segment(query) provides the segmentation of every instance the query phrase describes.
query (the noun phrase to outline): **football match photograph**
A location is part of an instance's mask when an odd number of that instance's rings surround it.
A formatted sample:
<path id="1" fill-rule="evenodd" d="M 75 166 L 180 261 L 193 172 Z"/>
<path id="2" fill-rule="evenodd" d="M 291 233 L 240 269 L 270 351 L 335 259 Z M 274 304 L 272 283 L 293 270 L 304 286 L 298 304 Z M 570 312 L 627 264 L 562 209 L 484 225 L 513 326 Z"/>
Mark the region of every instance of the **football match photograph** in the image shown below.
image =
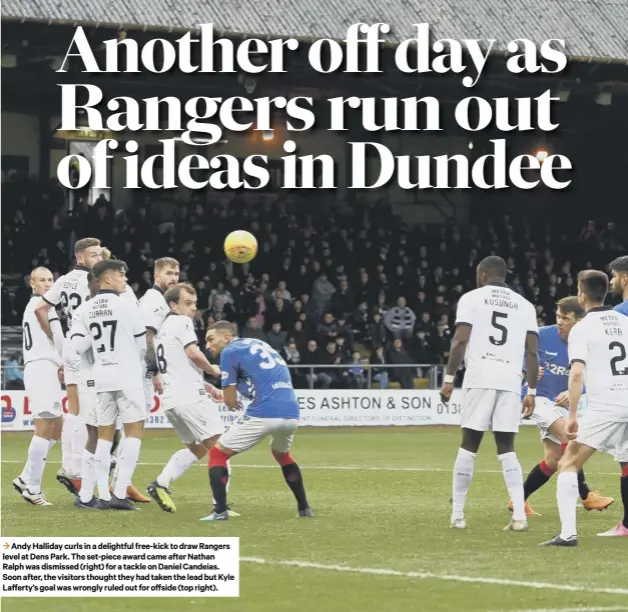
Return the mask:
<path id="1" fill-rule="evenodd" d="M 169 612 L 218 606 L 226 612 L 628 612 L 628 0 L 457 1 L 372 3 L 366 0 L 261 3 L 91 1 L 84 4 L 7 0 L 2 3 L 1 153 L 2 157 L 0 548 L 2 555 L 1 608 L 7 612 Z"/>

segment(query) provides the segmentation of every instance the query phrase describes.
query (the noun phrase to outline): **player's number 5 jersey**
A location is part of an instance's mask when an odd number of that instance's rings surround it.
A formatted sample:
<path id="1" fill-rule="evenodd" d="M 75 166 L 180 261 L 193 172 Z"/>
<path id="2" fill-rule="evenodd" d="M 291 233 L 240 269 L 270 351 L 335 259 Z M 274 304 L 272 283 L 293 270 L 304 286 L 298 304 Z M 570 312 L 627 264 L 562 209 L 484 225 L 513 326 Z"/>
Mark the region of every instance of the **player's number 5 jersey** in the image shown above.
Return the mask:
<path id="1" fill-rule="evenodd" d="M 520 394 L 522 374 L 522 362 L 525 350 L 526 337 L 528 333 L 538 333 L 535 307 L 519 294 L 502 284 L 488 284 L 462 296 L 458 304 L 456 325 L 468 325 L 472 327 L 465 357 L 466 371 L 462 388 L 477 388 L 509 391 Z"/>

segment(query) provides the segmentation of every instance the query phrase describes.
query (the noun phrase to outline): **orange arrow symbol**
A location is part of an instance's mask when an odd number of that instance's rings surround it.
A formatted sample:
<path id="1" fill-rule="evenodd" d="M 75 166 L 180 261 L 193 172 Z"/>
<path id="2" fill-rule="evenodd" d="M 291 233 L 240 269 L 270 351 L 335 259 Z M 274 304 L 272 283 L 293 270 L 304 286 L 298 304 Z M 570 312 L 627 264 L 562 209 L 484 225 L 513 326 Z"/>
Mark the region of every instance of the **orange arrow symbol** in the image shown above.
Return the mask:
<path id="1" fill-rule="evenodd" d="M 10 547 L 10 544 L 7 542 L 4 543 L 4 548 L 6 549 Z"/>

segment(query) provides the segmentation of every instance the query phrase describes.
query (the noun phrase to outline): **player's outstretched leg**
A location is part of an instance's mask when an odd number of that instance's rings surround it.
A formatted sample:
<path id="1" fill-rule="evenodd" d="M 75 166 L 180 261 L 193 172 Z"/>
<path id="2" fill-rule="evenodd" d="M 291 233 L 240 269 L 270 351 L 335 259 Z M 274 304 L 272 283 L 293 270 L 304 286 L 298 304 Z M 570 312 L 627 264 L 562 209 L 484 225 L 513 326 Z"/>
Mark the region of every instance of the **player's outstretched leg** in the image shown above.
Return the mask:
<path id="1" fill-rule="evenodd" d="M 229 477 L 228 462 L 231 455 L 217 443 L 209 451 L 209 476 L 210 484 L 214 500 L 214 511 L 209 516 L 199 519 L 202 521 L 217 521 L 228 520 L 227 493 L 227 486 Z"/>
<path id="2" fill-rule="evenodd" d="M 467 496 L 473 476 L 474 464 L 483 436 L 483 432 L 466 428 L 462 428 L 462 442 L 458 452 L 454 466 L 453 474 L 452 497 L 453 508 L 451 518 L 451 528 L 466 529 L 466 523 L 464 517 L 464 510 Z"/>
<path id="3" fill-rule="evenodd" d="M 157 503 L 162 510 L 173 513 L 176 512 L 176 507 L 171 497 L 170 486 L 175 481 L 181 476 L 195 463 L 207 453 L 201 445 L 195 445 L 199 447 L 199 452 L 195 453 L 191 448 L 184 448 L 174 453 L 160 474 L 153 482 L 148 485 L 147 490 L 149 494 Z"/>
<path id="4" fill-rule="evenodd" d="M 299 466 L 292 457 L 289 452 L 279 452 L 272 450 L 273 456 L 280 466 L 281 466 L 284 478 L 296 499 L 298 508 L 298 513 L 300 517 L 312 517 L 313 515 L 308 503 L 304 486 L 302 475 Z"/>
<path id="5" fill-rule="evenodd" d="M 628 462 L 621 462 L 621 469 L 620 488 L 624 514 L 622 519 L 616 526 L 605 532 L 599 533 L 598 536 L 611 537 L 615 537 L 619 536 L 628 537 Z"/>
<path id="6" fill-rule="evenodd" d="M 62 464 L 57 474 L 56 478 L 58 482 L 66 487 L 71 494 L 76 495 L 78 492 L 75 481 L 79 478 L 79 474 L 73 472 L 74 466 L 73 460 L 74 456 L 73 447 L 74 436 L 76 428 L 83 425 L 78 416 L 69 412 L 63 415 L 63 421 L 61 437 Z M 71 385 L 67 388 L 75 387 L 75 385 Z"/>
<path id="7" fill-rule="evenodd" d="M 98 428 L 92 425 L 86 425 L 87 436 L 87 440 L 83 451 L 81 465 L 81 487 L 75 503 L 76 507 L 82 509 L 97 509 L 98 505 L 98 501 L 94 496 L 94 490 L 96 486 L 96 465 L 95 452 L 97 447 L 98 433 Z"/>
<path id="8" fill-rule="evenodd" d="M 114 436 L 114 446 L 112 446 L 111 453 L 112 461 L 110 469 L 113 473 L 111 482 L 110 491 L 112 494 L 116 488 L 120 472 L 120 461 L 124 443 L 125 435 L 123 429 L 121 430 L 116 430 L 116 434 Z M 150 503 L 150 499 L 142 494 L 130 481 L 125 492 L 125 497 L 136 503 Z M 117 458 L 115 458 L 114 454 L 116 446 L 119 448 Z M 116 435 L 118 438 L 118 444 L 116 444 Z"/>
<path id="9" fill-rule="evenodd" d="M 49 440 L 40 436 L 34 435 L 31 440 L 28 451 L 28 459 L 21 474 L 13 482 L 13 486 L 25 500 L 34 505 L 43 506 L 47 506 L 52 505 L 46 499 L 41 490 L 41 483 L 48 453 L 51 446 Z"/>
<path id="10" fill-rule="evenodd" d="M 133 435 L 129 432 L 122 441 L 118 465 L 119 472 L 117 480 L 110 503 L 112 509 L 127 510 L 134 510 L 135 508 L 127 496 L 127 492 L 138 461 L 141 447 L 141 440 L 139 436 Z M 125 424 L 125 427 L 131 426 L 137 426 L 137 422 L 132 424 Z"/>
<path id="11" fill-rule="evenodd" d="M 614 498 L 603 496 L 596 492 L 590 490 L 586 482 L 586 477 L 583 469 L 578 471 L 578 484 L 579 494 L 584 508 L 588 511 L 595 510 L 600 511 L 604 510 L 614 503 Z"/>

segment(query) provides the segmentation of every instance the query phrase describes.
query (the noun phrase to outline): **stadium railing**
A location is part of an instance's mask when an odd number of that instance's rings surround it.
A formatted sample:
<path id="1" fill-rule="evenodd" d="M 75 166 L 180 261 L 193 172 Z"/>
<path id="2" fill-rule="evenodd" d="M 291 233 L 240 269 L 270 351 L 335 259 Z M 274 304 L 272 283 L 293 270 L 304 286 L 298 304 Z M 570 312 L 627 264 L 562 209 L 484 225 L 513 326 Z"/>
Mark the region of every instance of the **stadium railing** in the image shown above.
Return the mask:
<path id="1" fill-rule="evenodd" d="M 384 370 L 388 372 L 389 388 L 398 386 L 393 379 L 395 378 L 393 370 L 398 369 L 412 369 L 415 388 L 437 389 L 441 386 L 445 365 L 423 364 L 388 364 L 382 365 L 358 364 L 365 372 L 365 388 L 372 388 L 374 382 L 379 384 L 375 379 L 374 370 Z M 316 387 L 312 376 L 325 370 L 336 369 L 340 371 L 346 371 L 355 366 L 351 364 L 340 364 L 302 365 L 288 365 L 291 371 L 295 370 L 303 374 L 310 389 Z M 6 369 L 3 365 L 1 371 L 2 390 L 7 390 Z M 350 385 L 338 387 L 338 382 L 333 382 L 331 388 L 350 388 Z M 427 386 L 421 385 L 417 386 L 416 379 L 427 381 Z"/>

